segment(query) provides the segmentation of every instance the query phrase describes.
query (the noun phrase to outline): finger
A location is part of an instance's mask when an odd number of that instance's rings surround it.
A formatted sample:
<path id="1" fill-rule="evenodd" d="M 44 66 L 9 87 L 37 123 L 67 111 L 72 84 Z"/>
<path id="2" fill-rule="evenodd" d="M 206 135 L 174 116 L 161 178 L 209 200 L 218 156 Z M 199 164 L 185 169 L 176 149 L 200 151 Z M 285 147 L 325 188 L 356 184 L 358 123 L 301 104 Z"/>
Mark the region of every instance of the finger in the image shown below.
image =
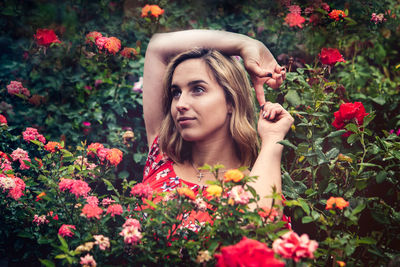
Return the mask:
<path id="1" fill-rule="evenodd" d="M 255 82 L 254 85 L 254 87 L 256 95 L 257 100 L 260 106 L 264 104 L 265 102 L 265 97 L 264 93 L 263 82 Z"/>
<path id="2" fill-rule="evenodd" d="M 283 67 L 281 67 L 278 63 L 275 67 L 274 71 L 277 73 L 280 73 L 282 71 Z"/>
<path id="3" fill-rule="evenodd" d="M 268 74 L 270 74 L 272 73 L 262 68 L 255 62 L 247 62 L 247 65 L 245 61 L 245 66 L 247 70 L 258 77 L 262 78 L 263 77 L 267 77 Z"/>

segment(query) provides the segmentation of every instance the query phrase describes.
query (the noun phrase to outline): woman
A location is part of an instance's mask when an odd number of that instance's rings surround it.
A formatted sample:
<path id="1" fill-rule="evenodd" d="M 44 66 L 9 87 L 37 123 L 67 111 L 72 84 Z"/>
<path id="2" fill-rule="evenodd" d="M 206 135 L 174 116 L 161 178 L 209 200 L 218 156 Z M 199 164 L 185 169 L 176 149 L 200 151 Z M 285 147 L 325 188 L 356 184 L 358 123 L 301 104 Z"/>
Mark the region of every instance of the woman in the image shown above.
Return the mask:
<path id="1" fill-rule="evenodd" d="M 143 183 L 149 183 L 155 190 L 168 191 L 185 184 L 194 189 L 206 185 L 206 181 L 215 179 L 211 173 L 197 170 L 205 164 L 223 164 L 227 170 L 250 165 L 251 169 L 247 174 L 260 177 L 252 185 L 260 196 L 259 206 L 270 206 L 272 200 L 263 197 L 271 195 L 273 185 L 279 193 L 281 189 L 281 180 L 280 165 L 283 146 L 276 143 L 282 140 L 293 122 L 293 117 L 278 104 L 265 102 L 263 84 L 276 88 L 282 84 L 286 71 L 279 66 L 270 52 L 262 43 L 240 34 L 217 31 L 201 30 L 185 31 L 155 35 L 150 42 L 146 52 L 144 71 L 143 106 L 147 137 L 150 150 L 148 160 L 146 164 Z M 261 142 L 259 148 L 255 130 L 252 126 L 253 116 L 253 106 L 250 86 L 245 72 L 236 59 L 222 55 L 239 55 L 243 58 L 245 66 L 251 77 L 261 109 L 257 129 Z M 192 50 L 193 47 L 206 48 Z"/>

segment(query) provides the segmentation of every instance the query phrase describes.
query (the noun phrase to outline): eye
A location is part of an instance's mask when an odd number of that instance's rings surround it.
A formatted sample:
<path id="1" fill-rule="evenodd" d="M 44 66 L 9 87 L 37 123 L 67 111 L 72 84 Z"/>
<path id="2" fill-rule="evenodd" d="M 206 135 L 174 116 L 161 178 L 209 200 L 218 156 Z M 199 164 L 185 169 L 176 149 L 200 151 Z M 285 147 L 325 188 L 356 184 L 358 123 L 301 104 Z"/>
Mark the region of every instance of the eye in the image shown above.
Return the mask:
<path id="1" fill-rule="evenodd" d="M 181 90 L 179 89 L 172 89 L 171 94 L 173 98 L 178 98 L 181 94 Z"/>
<path id="2" fill-rule="evenodd" d="M 206 91 L 205 90 L 202 86 L 194 86 L 192 90 L 194 94 L 200 94 Z"/>

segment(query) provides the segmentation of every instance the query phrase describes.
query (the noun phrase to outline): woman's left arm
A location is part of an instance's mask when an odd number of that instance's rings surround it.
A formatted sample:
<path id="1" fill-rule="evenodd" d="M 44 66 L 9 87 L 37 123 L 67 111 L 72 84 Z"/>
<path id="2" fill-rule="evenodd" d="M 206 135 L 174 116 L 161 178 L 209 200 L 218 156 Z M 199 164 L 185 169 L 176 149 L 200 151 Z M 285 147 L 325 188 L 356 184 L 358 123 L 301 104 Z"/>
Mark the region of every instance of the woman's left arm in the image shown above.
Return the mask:
<path id="1" fill-rule="evenodd" d="M 258 179 L 254 182 L 250 184 L 261 198 L 258 204 L 261 207 L 270 207 L 272 203 L 272 198 L 265 198 L 272 195 L 274 186 L 276 188 L 276 192 L 281 193 L 282 186 L 281 177 L 281 161 L 283 146 L 277 142 L 282 141 L 289 130 L 294 121 L 293 117 L 279 104 L 275 103 L 267 102 L 261 108 L 258 124 L 258 132 L 261 138 L 261 149 L 254 165 L 250 173 L 250 176 L 258 176 Z"/>

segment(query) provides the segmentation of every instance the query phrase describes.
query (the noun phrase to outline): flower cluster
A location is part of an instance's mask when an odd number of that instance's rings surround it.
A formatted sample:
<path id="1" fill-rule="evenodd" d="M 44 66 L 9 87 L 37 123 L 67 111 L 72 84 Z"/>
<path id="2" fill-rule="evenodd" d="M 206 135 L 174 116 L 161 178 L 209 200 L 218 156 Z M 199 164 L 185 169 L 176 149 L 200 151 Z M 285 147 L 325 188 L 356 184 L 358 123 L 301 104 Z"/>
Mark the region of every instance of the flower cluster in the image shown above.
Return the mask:
<path id="1" fill-rule="evenodd" d="M 37 29 L 36 33 L 34 36 L 38 45 L 44 46 L 48 46 L 54 43 L 61 43 L 54 31 L 51 29 Z"/>
<path id="2" fill-rule="evenodd" d="M 46 144 L 46 140 L 44 136 L 38 133 L 38 131 L 36 128 L 28 127 L 27 127 L 23 133 L 23 139 L 28 142 L 32 140 L 37 140 L 44 144 L 45 142 Z"/>
<path id="3" fill-rule="evenodd" d="M 338 62 L 346 62 L 343 57 L 340 53 L 338 49 L 334 48 L 322 48 L 321 52 L 318 55 L 321 62 L 323 64 L 331 66 L 335 65 Z"/>
<path id="4" fill-rule="evenodd" d="M 27 97 L 31 96 L 30 95 L 30 91 L 27 88 L 23 87 L 22 83 L 17 81 L 11 81 L 10 84 L 7 85 L 7 92 L 11 95 L 23 95 Z"/>
<path id="5" fill-rule="evenodd" d="M 96 267 L 97 265 L 96 261 L 94 260 L 93 256 L 89 255 L 91 254 L 86 254 L 86 256 L 82 257 L 80 257 L 80 263 L 82 266 L 83 267 Z"/>
<path id="6" fill-rule="evenodd" d="M 152 16 L 156 18 L 157 18 L 164 13 L 164 10 L 162 9 L 157 5 L 150 5 L 146 4 L 142 9 L 142 13 L 141 16 L 144 17 Z"/>
<path id="7" fill-rule="evenodd" d="M 63 145 L 62 145 L 58 142 L 53 141 L 49 141 L 44 147 L 44 149 L 48 151 L 49 152 L 54 153 L 58 151 L 59 150 L 64 148 Z"/>
<path id="8" fill-rule="evenodd" d="M 116 53 L 120 51 L 121 47 L 121 42 L 118 38 L 114 37 L 104 37 L 101 33 L 94 31 L 89 33 L 86 36 L 86 40 L 85 42 L 91 45 L 95 44 L 100 52 L 104 49 L 106 51 L 111 54 L 115 55 Z"/>
<path id="9" fill-rule="evenodd" d="M 68 190 L 77 197 L 77 198 L 81 196 L 86 197 L 91 189 L 88 184 L 84 181 L 80 180 L 76 180 L 72 179 L 62 178 L 60 182 L 59 183 L 59 187 L 60 191 L 63 191 Z"/>
<path id="10" fill-rule="evenodd" d="M 138 243 L 141 240 L 142 236 L 140 229 L 141 227 L 139 221 L 135 219 L 130 218 L 126 220 L 127 221 L 123 224 L 123 228 L 120 234 L 124 238 L 124 242 L 125 244 L 134 245 Z"/>
<path id="11" fill-rule="evenodd" d="M 383 13 L 378 14 L 374 13 L 372 13 L 371 17 L 371 21 L 375 23 L 376 24 L 381 23 L 386 21 L 387 19 L 385 18 Z"/>
<path id="12" fill-rule="evenodd" d="M 177 188 L 177 193 L 181 196 L 185 197 L 189 199 L 194 200 L 196 199 L 196 195 L 195 195 L 194 191 L 189 188 L 185 187 L 179 187 L 181 188 Z"/>
<path id="13" fill-rule="evenodd" d="M 347 124 L 350 123 L 354 123 L 359 126 L 363 124 L 364 117 L 368 115 L 369 114 L 365 112 L 365 108 L 361 102 L 356 102 L 352 103 L 345 103 L 341 104 L 340 109 L 333 114 L 335 118 L 332 124 L 337 130 L 344 129 Z M 348 131 L 342 135 L 345 137 L 351 136 L 352 132 L 350 131 Z"/>
<path id="14" fill-rule="evenodd" d="M 42 224 L 48 224 L 49 222 L 49 220 L 47 220 L 45 215 L 38 216 L 36 213 L 34 216 L 34 218 L 32 222 L 36 224 L 38 226 L 40 226 Z"/>
<path id="15" fill-rule="evenodd" d="M 138 53 L 134 48 L 125 47 L 120 53 L 122 57 L 129 58 L 127 59 L 136 58 L 134 57 L 139 54 Z"/>
<path id="16" fill-rule="evenodd" d="M 256 240 L 250 239 L 243 237 L 243 239 L 238 243 L 234 245 L 223 247 L 221 249 L 221 254 L 215 254 L 215 258 L 217 259 L 217 265 L 215 265 L 219 267 L 238 266 L 253 266 L 266 267 L 270 266 L 281 267 L 285 266 L 285 263 L 275 258 L 273 250 L 267 247 L 267 245 Z"/>
<path id="17" fill-rule="evenodd" d="M 302 28 L 303 27 L 303 23 L 306 21 L 304 17 L 301 16 L 301 10 L 300 6 L 296 5 L 290 5 L 289 8 L 290 13 L 287 14 L 285 18 L 285 23 L 290 26 L 288 27 L 293 27 L 298 26 L 296 27 Z"/>
<path id="18" fill-rule="evenodd" d="M 97 205 L 92 203 L 93 204 L 88 204 L 84 205 L 83 209 L 82 210 L 81 216 L 83 216 L 89 219 L 94 217 L 95 218 L 100 219 L 100 215 L 103 213 L 103 209 L 101 208 Z"/>
<path id="19" fill-rule="evenodd" d="M 293 259 L 297 262 L 302 258 L 314 258 L 313 252 L 318 248 L 318 243 L 314 240 L 310 240 L 307 234 L 304 234 L 299 237 L 295 232 L 289 231 L 280 238 L 276 239 L 273 243 L 273 248 L 274 252 L 280 255 L 285 258 Z"/>
<path id="20" fill-rule="evenodd" d="M 112 218 L 113 217 L 116 215 L 121 215 L 123 213 L 123 209 L 121 205 L 119 204 L 111 204 L 113 205 L 109 205 L 106 212 L 107 214 L 111 214 Z"/>
<path id="21" fill-rule="evenodd" d="M 103 164 L 106 161 L 110 163 L 111 165 L 116 166 L 122 161 L 123 155 L 122 151 L 116 148 L 109 149 L 104 147 L 102 144 L 98 143 L 93 143 L 88 146 L 87 155 L 93 157 L 96 155 L 100 160 Z"/>
<path id="22" fill-rule="evenodd" d="M 139 183 L 132 187 L 130 194 L 138 198 L 148 198 L 152 196 L 153 192 L 153 190 L 149 184 Z"/>
<path id="23" fill-rule="evenodd" d="M 344 200 L 342 197 L 330 197 L 327 201 L 325 210 L 326 209 L 327 210 L 335 208 L 337 208 L 341 210 L 345 209 L 344 208 L 349 206 L 349 202 Z"/>
<path id="24" fill-rule="evenodd" d="M 7 121 L 6 117 L 0 114 L 0 126 L 7 125 Z"/>
<path id="25" fill-rule="evenodd" d="M 94 235 L 93 237 L 95 240 L 95 244 L 99 246 L 100 250 L 105 250 L 109 248 L 110 248 L 110 243 L 109 238 L 102 235 Z"/>
<path id="26" fill-rule="evenodd" d="M 12 168 L 11 164 L 10 159 L 7 155 L 7 154 L 1 151 L 0 152 L 0 173 L 3 172 L 5 173 L 6 172 L 10 170 L 12 170 Z"/>
<path id="27" fill-rule="evenodd" d="M 248 204 L 251 197 L 251 195 L 247 190 L 246 192 L 244 188 L 245 187 L 237 185 L 239 186 L 234 186 L 229 192 L 229 203 L 232 204 L 237 204 L 246 205 Z"/>
<path id="28" fill-rule="evenodd" d="M 330 18 L 336 20 L 334 21 L 338 21 L 348 16 L 346 14 L 344 11 L 340 10 L 332 10 L 328 15 Z"/>
<path id="29" fill-rule="evenodd" d="M 25 161 L 30 162 L 31 162 L 31 159 L 29 157 L 28 152 L 20 148 L 18 148 L 11 153 L 11 158 L 12 156 L 13 161 L 17 161 L 18 160 L 20 164 L 20 168 L 21 170 L 25 170 L 30 168 L 29 166 L 25 164 Z"/>
<path id="30" fill-rule="evenodd" d="M 58 234 L 63 237 L 67 236 L 70 237 L 74 236 L 74 232 L 70 230 L 76 230 L 76 227 L 74 225 L 70 225 L 64 224 L 59 228 Z"/>

